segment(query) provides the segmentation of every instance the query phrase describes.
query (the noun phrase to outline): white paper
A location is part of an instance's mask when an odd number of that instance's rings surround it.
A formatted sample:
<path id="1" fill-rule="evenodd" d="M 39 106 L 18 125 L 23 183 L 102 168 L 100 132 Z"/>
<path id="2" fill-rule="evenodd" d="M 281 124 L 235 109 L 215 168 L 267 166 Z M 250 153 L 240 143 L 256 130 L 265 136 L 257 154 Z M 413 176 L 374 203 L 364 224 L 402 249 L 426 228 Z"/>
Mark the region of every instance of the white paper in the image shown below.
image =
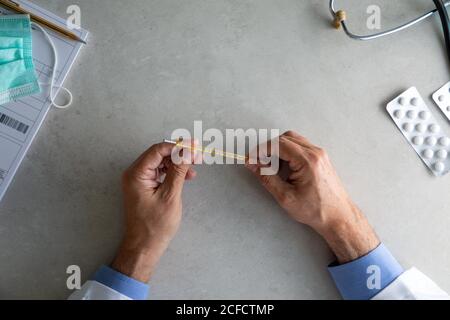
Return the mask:
<path id="1" fill-rule="evenodd" d="M 28 97 L 0 106 L 0 202 L 4 195 L 31 144 L 51 107 L 49 99 L 50 86 L 42 86 L 42 93 Z M 69 73 L 83 45 L 82 43 L 71 40 L 49 29 L 46 29 L 54 42 L 58 55 L 58 64 L 55 82 L 57 86 L 61 86 Z M 33 30 L 33 56 L 36 70 L 40 83 L 50 83 L 54 60 L 50 45 L 39 30 Z M 61 26 L 66 28 L 66 20 L 55 15 L 28 1 L 22 0 L 15 0 L 25 9 Z M 88 34 L 87 30 L 72 30 L 79 35 L 81 39 L 87 40 Z M 0 12 L 4 14 L 9 11 L 0 6 Z"/>

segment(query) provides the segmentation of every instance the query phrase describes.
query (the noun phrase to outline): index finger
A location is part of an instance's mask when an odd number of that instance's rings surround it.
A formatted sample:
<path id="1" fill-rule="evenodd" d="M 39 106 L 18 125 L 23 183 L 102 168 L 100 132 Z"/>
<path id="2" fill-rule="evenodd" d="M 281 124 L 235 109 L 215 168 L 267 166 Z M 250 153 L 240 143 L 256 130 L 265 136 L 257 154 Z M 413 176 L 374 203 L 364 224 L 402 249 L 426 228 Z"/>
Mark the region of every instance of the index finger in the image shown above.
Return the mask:
<path id="1" fill-rule="evenodd" d="M 317 147 L 308 140 L 308 139 L 293 131 L 287 131 L 287 132 L 282 135 L 282 136 L 287 138 L 288 139 L 305 148 L 313 149 Z"/>
<path id="2" fill-rule="evenodd" d="M 261 158 L 266 157 L 270 158 L 275 156 L 287 162 L 292 163 L 302 163 L 306 162 L 307 156 L 306 151 L 304 147 L 292 141 L 286 136 L 281 136 L 277 138 L 259 146 L 251 152 L 248 158 L 248 164 L 261 164 Z M 257 163 L 253 163 L 254 160 Z"/>
<path id="3" fill-rule="evenodd" d="M 279 139 L 279 151 L 278 151 L 280 159 L 286 161 L 290 163 L 297 162 L 304 163 L 307 159 L 307 155 L 306 151 L 303 146 L 297 144 L 292 141 L 286 137 L 282 136 Z"/>

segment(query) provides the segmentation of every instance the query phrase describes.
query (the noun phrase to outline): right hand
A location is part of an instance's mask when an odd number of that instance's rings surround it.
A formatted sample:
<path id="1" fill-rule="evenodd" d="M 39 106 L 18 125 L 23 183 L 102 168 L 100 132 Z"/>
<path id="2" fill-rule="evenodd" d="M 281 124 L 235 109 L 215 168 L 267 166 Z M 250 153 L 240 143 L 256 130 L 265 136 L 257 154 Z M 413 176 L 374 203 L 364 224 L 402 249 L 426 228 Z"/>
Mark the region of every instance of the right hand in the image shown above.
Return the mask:
<path id="1" fill-rule="evenodd" d="M 134 162 L 126 171 L 123 176 L 123 187 L 126 222 L 125 235 L 119 250 L 112 265 L 114 269 L 128 276 L 143 282 L 148 282 L 155 269 L 157 264 L 169 245 L 179 228 L 182 216 L 182 191 L 186 180 L 195 179 L 196 173 L 191 166 L 191 160 L 189 159 L 179 165 L 172 163 L 171 156 L 173 152 L 179 152 L 179 148 L 167 143 L 162 143 L 153 146 Z M 167 175 L 162 183 L 159 178 L 161 174 Z"/>
<path id="2" fill-rule="evenodd" d="M 341 264 L 359 258 L 377 247 L 380 243 L 376 235 L 366 219 L 350 198 L 336 172 L 326 152 L 322 149 L 312 144 L 305 138 L 294 132 L 289 131 L 279 138 L 279 148 L 277 156 L 288 164 L 290 172 L 288 179 L 284 180 L 278 175 L 266 176 L 261 174 L 261 165 L 247 165 L 248 169 L 253 172 L 261 183 L 273 196 L 283 209 L 295 220 L 311 227 L 325 238 Z"/>

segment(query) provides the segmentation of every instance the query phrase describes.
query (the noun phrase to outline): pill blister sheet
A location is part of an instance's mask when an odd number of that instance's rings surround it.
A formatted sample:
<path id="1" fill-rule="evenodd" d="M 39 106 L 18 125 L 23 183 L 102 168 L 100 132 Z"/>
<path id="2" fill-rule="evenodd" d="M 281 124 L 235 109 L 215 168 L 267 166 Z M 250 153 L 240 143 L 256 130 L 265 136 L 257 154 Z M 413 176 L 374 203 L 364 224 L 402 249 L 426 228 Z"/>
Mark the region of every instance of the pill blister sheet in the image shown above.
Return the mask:
<path id="1" fill-rule="evenodd" d="M 446 84 L 436 92 L 434 93 L 432 97 L 433 99 L 447 119 L 450 121 L 450 82 Z"/>
<path id="2" fill-rule="evenodd" d="M 441 129 L 438 123 L 423 100 L 416 88 L 412 87 L 388 104 L 387 110 L 397 126 L 408 141 L 423 161 L 436 176 L 442 176 L 450 172 L 450 139 Z"/>

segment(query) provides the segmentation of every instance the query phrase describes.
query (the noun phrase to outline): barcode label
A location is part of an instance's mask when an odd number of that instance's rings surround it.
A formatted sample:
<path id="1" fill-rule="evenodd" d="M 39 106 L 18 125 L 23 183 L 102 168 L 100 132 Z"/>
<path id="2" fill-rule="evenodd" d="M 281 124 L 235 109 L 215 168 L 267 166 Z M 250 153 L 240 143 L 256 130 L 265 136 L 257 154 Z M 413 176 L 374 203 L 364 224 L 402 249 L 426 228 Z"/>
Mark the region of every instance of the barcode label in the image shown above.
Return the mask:
<path id="1" fill-rule="evenodd" d="M 2 113 L 0 113 L 0 123 L 9 127 L 15 130 L 24 134 L 26 134 L 29 129 L 29 126 L 17 120 Z"/>

